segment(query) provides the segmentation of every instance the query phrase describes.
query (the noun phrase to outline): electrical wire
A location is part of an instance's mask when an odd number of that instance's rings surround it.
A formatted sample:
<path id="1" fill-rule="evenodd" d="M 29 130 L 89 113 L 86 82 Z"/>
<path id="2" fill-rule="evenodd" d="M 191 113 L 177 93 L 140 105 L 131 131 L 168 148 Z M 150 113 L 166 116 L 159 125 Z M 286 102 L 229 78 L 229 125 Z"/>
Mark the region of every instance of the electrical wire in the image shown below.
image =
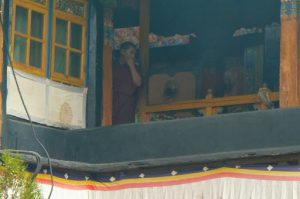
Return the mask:
<path id="1" fill-rule="evenodd" d="M 16 77 L 15 71 L 11 57 L 8 49 L 8 45 L 6 41 L 5 37 L 3 37 L 3 51 L 7 54 L 12 71 L 15 83 L 16 83 L 18 93 L 22 102 L 22 104 L 25 110 L 27 116 L 30 123 L 31 128 L 35 139 L 37 143 L 41 146 L 45 153 L 47 157 L 48 161 L 49 169 L 51 177 L 51 188 L 50 192 L 48 196 L 48 199 L 50 199 L 53 191 L 54 184 L 52 168 L 51 160 L 49 154 L 47 150 L 41 142 L 37 136 L 37 134 L 32 121 L 31 117 L 29 113 L 26 105 L 22 94 L 20 89 L 18 81 Z M 0 21 L 3 32 L 4 35 L 4 26 L 1 15 L 0 17 Z"/>

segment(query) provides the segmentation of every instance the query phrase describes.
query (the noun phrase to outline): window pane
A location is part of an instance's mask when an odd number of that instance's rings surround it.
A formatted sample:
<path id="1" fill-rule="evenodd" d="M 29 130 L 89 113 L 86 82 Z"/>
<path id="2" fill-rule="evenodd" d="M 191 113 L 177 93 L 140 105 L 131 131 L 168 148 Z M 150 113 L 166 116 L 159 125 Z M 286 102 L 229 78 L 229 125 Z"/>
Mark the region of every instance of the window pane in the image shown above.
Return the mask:
<path id="1" fill-rule="evenodd" d="M 82 41 L 82 26 L 77 24 L 72 23 L 71 26 L 71 47 L 73 48 L 80 49 L 81 51 Z"/>
<path id="2" fill-rule="evenodd" d="M 42 44 L 41 42 L 31 41 L 30 44 L 30 65 L 35 67 L 37 68 L 41 68 L 42 60 Z"/>
<path id="3" fill-rule="evenodd" d="M 70 69 L 69 74 L 71 77 L 80 78 L 81 74 L 81 55 L 80 53 L 70 52 Z"/>
<path id="4" fill-rule="evenodd" d="M 26 34 L 28 33 L 28 10 L 22 7 L 17 6 L 16 9 L 15 27 L 15 29 L 18 33 L 19 32 Z"/>
<path id="5" fill-rule="evenodd" d="M 15 60 L 22 63 L 26 64 L 27 45 L 27 39 L 19 36 L 15 35 L 14 48 L 14 60 Z"/>
<path id="6" fill-rule="evenodd" d="M 55 49 L 55 72 L 57 72 L 65 75 L 66 73 L 66 49 L 61 48 L 57 47 Z"/>
<path id="7" fill-rule="evenodd" d="M 67 25 L 68 27 L 68 22 L 64 20 L 58 19 L 57 17 L 56 22 L 56 43 L 64 45 L 68 44 L 67 43 L 67 36 L 68 30 Z"/>
<path id="8" fill-rule="evenodd" d="M 33 11 L 32 10 L 31 23 L 31 36 L 39 38 L 41 38 L 42 40 L 43 36 L 43 31 L 44 23 L 43 25 L 44 16 L 43 14 Z"/>

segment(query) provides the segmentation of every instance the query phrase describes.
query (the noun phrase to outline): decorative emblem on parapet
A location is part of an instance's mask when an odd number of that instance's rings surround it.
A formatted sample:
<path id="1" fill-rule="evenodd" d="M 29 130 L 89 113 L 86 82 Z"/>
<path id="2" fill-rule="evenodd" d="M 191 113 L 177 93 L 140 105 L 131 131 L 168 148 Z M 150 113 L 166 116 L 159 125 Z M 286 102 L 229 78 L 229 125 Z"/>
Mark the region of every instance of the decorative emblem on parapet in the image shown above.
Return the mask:
<path id="1" fill-rule="evenodd" d="M 274 167 L 271 165 L 270 164 L 267 168 L 268 171 L 271 171 Z"/>
<path id="2" fill-rule="evenodd" d="M 174 169 L 171 173 L 172 176 L 174 176 L 178 174 L 178 171 L 177 173 Z"/>
<path id="3" fill-rule="evenodd" d="M 138 176 L 141 178 L 144 178 L 145 176 L 146 175 L 142 173 Z"/>
<path id="4" fill-rule="evenodd" d="M 296 15 L 300 14 L 300 0 L 281 0 L 281 17 L 287 16 Z"/>
<path id="5" fill-rule="evenodd" d="M 69 177 L 67 173 L 64 174 L 65 179 L 68 179 Z"/>
<path id="6" fill-rule="evenodd" d="M 205 172 L 209 170 L 209 168 L 205 166 L 204 168 L 203 166 L 203 171 Z"/>
<path id="7" fill-rule="evenodd" d="M 116 178 L 112 176 L 109 180 L 111 181 L 109 182 L 113 182 L 117 179 Z"/>

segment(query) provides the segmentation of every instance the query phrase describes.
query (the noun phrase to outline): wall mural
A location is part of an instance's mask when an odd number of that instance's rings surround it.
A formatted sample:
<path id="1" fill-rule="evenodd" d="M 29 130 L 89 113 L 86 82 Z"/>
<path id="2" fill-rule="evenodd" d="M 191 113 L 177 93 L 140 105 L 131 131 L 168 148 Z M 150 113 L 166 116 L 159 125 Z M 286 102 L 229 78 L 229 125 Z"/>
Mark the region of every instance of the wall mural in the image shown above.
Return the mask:
<path id="1" fill-rule="evenodd" d="M 191 39 L 196 37 L 196 34 L 194 33 L 189 34 L 185 35 L 176 34 L 172 36 L 163 36 L 157 35 L 153 33 L 149 33 L 149 44 L 150 48 L 154 48 L 161 47 L 170 46 L 185 45 L 190 43 Z M 119 49 L 120 45 L 124 42 L 129 41 L 133 43 L 137 46 L 139 46 L 139 40 L 140 28 L 138 27 L 128 27 L 130 28 L 125 28 L 115 29 L 113 39 L 114 37 L 114 49 Z"/>
<path id="2" fill-rule="evenodd" d="M 281 17 L 286 16 L 288 16 L 300 14 L 300 1 L 296 0 L 281 0 Z"/>
<path id="3" fill-rule="evenodd" d="M 64 12 L 78 16 L 83 17 L 85 13 L 85 7 L 83 3 L 77 1 L 71 0 L 56 0 L 56 9 L 60 10 Z M 34 1 L 39 1 L 40 0 L 37 0 Z"/>

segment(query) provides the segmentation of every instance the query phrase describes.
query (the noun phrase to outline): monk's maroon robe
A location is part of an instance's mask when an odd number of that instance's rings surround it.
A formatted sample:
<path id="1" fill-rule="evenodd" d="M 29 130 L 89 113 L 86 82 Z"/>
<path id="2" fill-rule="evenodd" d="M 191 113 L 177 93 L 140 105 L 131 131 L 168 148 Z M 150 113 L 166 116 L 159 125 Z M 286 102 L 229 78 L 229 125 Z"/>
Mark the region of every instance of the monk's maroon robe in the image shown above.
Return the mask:
<path id="1" fill-rule="evenodd" d="M 113 67 L 113 111 L 112 120 L 113 124 L 133 123 L 135 119 L 135 114 L 137 98 L 137 87 L 134 83 L 132 79 L 132 77 L 129 66 L 126 64 L 115 63 Z"/>

